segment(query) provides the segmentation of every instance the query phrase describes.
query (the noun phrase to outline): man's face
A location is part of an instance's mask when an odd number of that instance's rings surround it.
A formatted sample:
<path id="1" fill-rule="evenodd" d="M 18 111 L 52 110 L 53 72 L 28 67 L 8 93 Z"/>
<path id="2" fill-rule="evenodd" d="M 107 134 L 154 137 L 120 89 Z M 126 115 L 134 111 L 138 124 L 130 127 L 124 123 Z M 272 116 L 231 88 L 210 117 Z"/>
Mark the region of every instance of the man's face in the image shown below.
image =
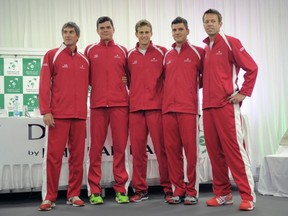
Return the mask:
<path id="1" fill-rule="evenodd" d="M 216 14 L 209 14 L 209 13 L 204 16 L 203 25 L 206 32 L 209 36 L 214 36 L 219 32 L 222 25 L 222 22 L 219 22 L 218 17 Z"/>
<path id="2" fill-rule="evenodd" d="M 135 34 L 138 39 L 140 47 L 141 45 L 143 46 L 148 45 L 150 42 L 150 40 L 152 36 L 151 28 L 147 26 L 140 26 L 142 27 L 138 27 L 137 32 Z"/>
<path id="3" fill-rule="evenodd" d="M 183 23 L 180 23 L 176 24 L 172 24 L 172 35 L 174 39 L 177 44 L 183 44 L 187 39 L 188 34 L 189 36 L 189 29 L 187 29 Z"/>
<path id="4" fill-rule="evenodd" d="M 97 32 L 101 39 L 105 41 L 109 41 L 113 39 L 114 29 L 111 24 L 110 21 L 106 21 L 106 22 L 101 23 L 98 25 Z"/>
<path id="5" fill-rule="evenodd" d="M 63 29 L 62 37 L 63 37 L 64 44 L 69 47 L 70 46 L 75 46 L 79 38 L 79 36 L 77 36 L 75 29 L 70 27 L 67 27 Z"/>

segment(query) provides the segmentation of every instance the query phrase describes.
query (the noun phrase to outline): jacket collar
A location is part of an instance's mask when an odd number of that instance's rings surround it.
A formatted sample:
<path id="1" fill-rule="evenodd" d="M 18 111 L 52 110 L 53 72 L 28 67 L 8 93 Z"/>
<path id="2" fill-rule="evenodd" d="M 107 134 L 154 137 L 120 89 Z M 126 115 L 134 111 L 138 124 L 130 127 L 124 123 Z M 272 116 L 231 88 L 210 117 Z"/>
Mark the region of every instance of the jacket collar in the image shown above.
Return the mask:
<path id="1" fill-rule="evenodd" d="M 115 44 L 114 40 L 113 39 L 109 41 L 107 45 L 108 46 L 114 46 Z M 99 43 L 100 45 L 105 46 L 106 46 L 105 42 L 101 39 Z"/>
<path id="2" fill-rule="evenodd" d="M 78 52 L 78 49 L 76 45 L 75 51 L 73 54 L 72 50 L 63 43 L 62 43 L 60 47 L 60 49 L 66 52 L 67 54 L 72 55 Z"/>
<path id="3" fill-rule="evenodd" d="M 151 49 L 152 46 L 153 48 L 153 44 L 151 40 L 150 41 L 149 45 L 147 49 L 147 50 Z M 137 41 L 135 49 L 136 48 L 138 51 L 139 47 L 139 41 L 138 43 Z"/>
<path id="4" fill-rule="evenodd" d="M 220 33 L 217 33 L 215 36 L 214 44 L 220 41 L 221 39 L 222 41 L 222 35 L 221 37 Z M 208 36 L 207 38 L 204 39 L 203 42 L 208 45 L 210 44 L 210 40 Z"/>
<path id="5" fill-rule="evenodd" d="M 188 45 L 188 40 L 187 40 L 182 44 L 181 49 L 185 49 Z M 176 43 L 173 43 L 172 46 L 174 50 L 176 47 Z"/>

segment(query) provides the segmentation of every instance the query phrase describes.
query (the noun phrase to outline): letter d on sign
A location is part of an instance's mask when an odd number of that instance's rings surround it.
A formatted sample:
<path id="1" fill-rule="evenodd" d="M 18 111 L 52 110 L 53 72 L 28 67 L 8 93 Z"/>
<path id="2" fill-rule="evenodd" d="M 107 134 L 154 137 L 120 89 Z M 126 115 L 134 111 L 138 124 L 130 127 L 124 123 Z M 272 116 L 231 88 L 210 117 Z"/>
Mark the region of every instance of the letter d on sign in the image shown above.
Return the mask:
<path id="1" fill-rule="evenodd" d="M 45 138 L 45 127 L 39 124 L 28 124 L 28 138 L 29 140 L 33 140 L 42 139 L 44 136 Z M 33 137 L 33 130 L 35 134 L 35 127 L 39 127 L 41 130 L 42 134 L 38 137 Z"/>

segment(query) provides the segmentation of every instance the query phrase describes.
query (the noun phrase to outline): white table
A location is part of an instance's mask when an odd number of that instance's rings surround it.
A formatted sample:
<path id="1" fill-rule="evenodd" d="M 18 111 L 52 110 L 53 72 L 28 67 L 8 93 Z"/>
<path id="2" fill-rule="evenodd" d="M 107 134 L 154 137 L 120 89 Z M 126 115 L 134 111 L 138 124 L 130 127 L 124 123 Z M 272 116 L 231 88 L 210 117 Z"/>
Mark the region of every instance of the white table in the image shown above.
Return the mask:
<path id="1" fill-rule="evenodd" d="M 276 154 L 272 155 L 268 155 L 264 157 L 260 170 L 258 188 L 258 192 L 264 195 L 270 195 L 282 197 L 288 197 L 288 146 L 279 146 L 279 148 Z"/>
<path id="2" fill-rule="evenodd" d="M 1 139 L 0 144 L 1 148 L 0 157 L 0 192 L 10 192 L 34 189 L 35 190 L 39 190 L 42 185 L 42 164 L 44 153 L 44 147 L 46 139 L 45 136 L 45 128 L 43 122 L 42 117 L 35 117 L 31 118 L 23 117 L 18 118 L 12 117 L 8 117 L 4 118 L 0 118 L 0 135 Z M 108 185 L 113 182 L 112 167 L 111 142 L 110 134 L 105 144 L 107 154 L 103 154 L 103 161 L 102 166 L 103 172 L 102 185 Z M 60 178 L 59 186 L 67 186 L 68 168 L 68 153 L 66 149 L 63 155 L 63 160 Z M 85 160 L 83 164 L 84 168 L 83 185 L 86 185 L 86 176 L 87 170 L 86 168 L 88 164 L 87 158 L 89 139 L 89 134 L 87 134 L 86 145 L 87 150 L 85 153 Z M 158 174 L 151 173 L 152 178 Z M 129 169 L 128 162 L 127 164 L 127 169 Z M 89 126 L 87 120 L 87 129 Z M 127 162 L 128 160 L 128 153 L 127 155 Z"/>
<path id="3" fill-rule="evenodd" d="M 41 189 L 42 183 L 42 166 L 45 138 L 45 132 L 42 117 L 34 117 L 30 118 L 24 117 L 17 118 L 11 117 L 2 117 L 0 120 L 0 144 L 1 148 L 0 157 L 0 193 L 13 192 L 29 191 L 33 190 L 37 191 Z M 107 138 L 105 144 L 107 154 L 103 153 L 102 158 L 102 177 L 101 184 L 103 188 L 112 186 L 114 181 L 112 170 L 112 164 L 113 156 L 111 152 L 112 143 L 110 130 L 109 128 Z M 198 173 L 199 183 L 207 182 L 212 180 L 212 174 L 210 162 L 204 142 L 199 142 Z M 149 185 L 159 185 L 159 178 L 158 165 L 150 137 L 148 138 L 148 146 L 151 151 L 147 151 L 148 157 L 147 181 Z M 68 152 L 64 153 L 59 185 L 59 187 L 67 187 L 68 167 L 67 160 Z M 89 119 L 87 125 L 86 151 L 85 160 L 83 164 L 84 168 L 83 185 L 85 186 L 87 182 L 87 175 L 88 159 L 87 155 L 90 141 Z M 130 178 L 132 174 L 132 156 L 130 150 L 130 143 L 128 142 L 126 153 L 126 165 Z M 246 116 L 243 117 L 243 129 L 247 147 L 249 153 L 250 142 L 248 121 Z M 202 122 L 200 119 L 199 123 L 200 133 L 199 131 L 200 141 L 204 138 Z M 186 169 L 186 162 L 184 159 L 184 169 Z"/>
<path id="4" fill-rule="evenodd" d="M 28 191 L 32 190 L 39 191 L 42 185 L 42 164 L 45 140 L 45 129 L 43 124 L 42 117 L 34 117 L 30 118 L 24 117 L 17 118 L 13 117 L 4 117 L 0 119 L 0 144 L 1 148 L 0 157 L 0 193 Z M 109 129 L 105 147 L 108 153 L 107 155 L 103 153 L 102 160 L 102 179 L 101 184 L 103 188 L 112 186 L 114 180 L 112 170 L 111 140 L 111 135 Z M 202 182 L 211 181 L 212 177 L 211 172 L 210 162 L 207 154 L 205 145 L 199 145 L 199 155 L 198 170 L 200 183 Z M 148 153 L 148 159 L 147 181 L 149 185 L 159 185 L 159 179 L 158 164 L 154 153 L 154 149 L 150 138 L 147 144 L 153 153 Z M 68 169 L 67 158 L 67 154 L 64 154 L 63 159 L 63 163 L 60 178 L 59 187 L 67 186 Z M 130 144 L 128 141 L 126 163 L 130 178 L 132 173 L 132 157 L 130 153 Z M 84 163 L 84 168 L 83 185 L 86 186 L 87 167 L 88 163 L 87 156 L 87 150 Z M 86 145 L 89 146 L 89 121 L 87 121 L 87 133 Z M 200 131 L 200 136 L 203 136 L 203 131 Z"/>

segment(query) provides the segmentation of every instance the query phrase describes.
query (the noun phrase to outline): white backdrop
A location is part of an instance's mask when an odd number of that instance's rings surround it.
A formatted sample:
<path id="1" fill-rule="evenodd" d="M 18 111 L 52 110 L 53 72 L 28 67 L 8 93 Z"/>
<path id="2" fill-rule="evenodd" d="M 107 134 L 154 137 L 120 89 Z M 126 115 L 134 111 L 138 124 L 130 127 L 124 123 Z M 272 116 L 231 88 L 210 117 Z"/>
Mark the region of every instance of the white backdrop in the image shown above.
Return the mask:
<path id="1" fill-rule="evenodd" d="M 286 71 L 288 67 L 288 47 L 287 32 L 288 21 L 286 13 L 288 8 L 288 1 L 283 0 L 176 0 L 49 0 L 0 0 L 0 54 L 37 53 L 43 53 L 51 48 L 58 47 L 62 41 L 61 34 L 61 26 L 68 21 L 74 21 L 81 27 L 81 35 L 78 45 L 81 51 L 89 44 L 99 40 L 96 30 L 96 21 L 99 16 L 108 15 L 113 19 L 116 31 L 114 37 L 116 42 L 125 46 L 129 49 L 133 47 L 136 41 L 134 30 L 135 23 L 140 19 L 146 18 L 153 24 L 153 42 L 168 47 L 173 43 L 170 26 L 171 21 L 177 16 L 182 16 L 188 20 L 190 29 L 189 41 L 196 45 L 203 46 L 202 40 L 206 37 L 202 24 L 202 15 L 207 9 L 212 8 L 218 9 L 223 14 L 223 29 L 226 34 L 238 37 L 249 53 L 253 56 L 259 67 L 259 74 L 253 94 L 251 98 L 246 98 L 242 110 L 248 117 L 252 131 L 251 137 L 252 145 L 252 162 L 254 171 L 260 164 L 265 155 L 276 152 L 280 140 L 288 126 L 288 100 L 287 94 L 288 75 Z"/>

